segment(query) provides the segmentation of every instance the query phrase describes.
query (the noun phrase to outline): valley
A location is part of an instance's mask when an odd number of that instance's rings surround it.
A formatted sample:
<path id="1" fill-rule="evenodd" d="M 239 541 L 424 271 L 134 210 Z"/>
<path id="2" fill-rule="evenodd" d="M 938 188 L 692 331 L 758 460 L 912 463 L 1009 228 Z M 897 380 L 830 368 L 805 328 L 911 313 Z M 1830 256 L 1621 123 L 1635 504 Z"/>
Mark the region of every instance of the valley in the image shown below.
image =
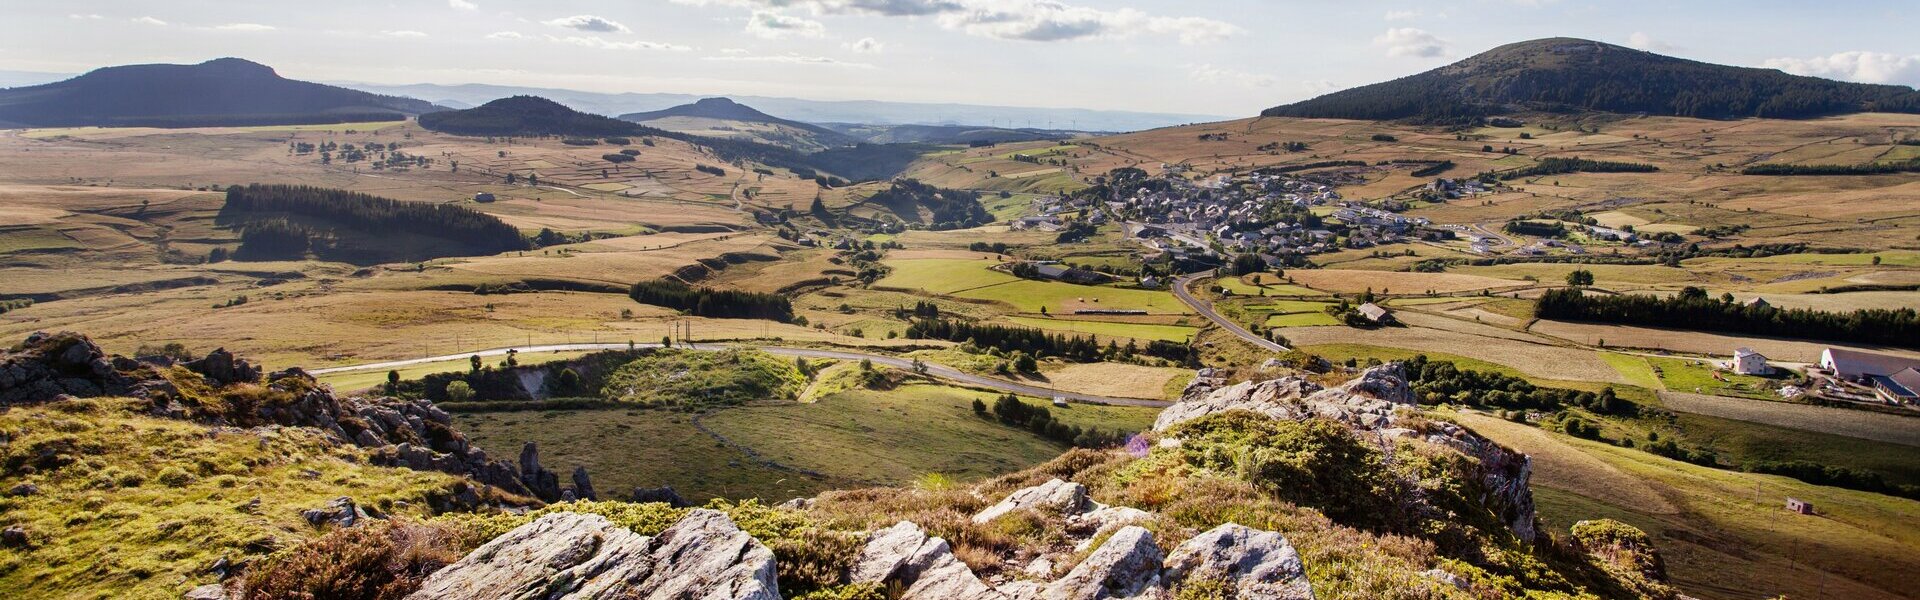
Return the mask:
<path id="1" fill-rule="evenodd" d="M 564 506 L 657 534 L 703 505 L 739 521 L 783 560 L 840 562 L 779 580 L 814 592 L 855 590 L 849 557 L 874 529 L 910 518 L 953 542 L 947 561 L 1005 588 L 1061 576 L 1118 533 L 1067 506 L 968 521 L 1001 497 L 1061 479 L 1078 484 L 1088 515 L 1136 505 L 1167 548 L 1229 521 L 1291 535 L 1317 598 L 1904 598 L 1920 560 L 1920 387 L 1920 317 L 1919 117 L 1900 93 L 1831 82 L 1847 102 L 1819 114 L 1675 109 L 1489 96 L 1464 106 L 1382 104 L 1392 89 L 1361 87 L 1253 117 L 1123 133 L 885 123 L 801 122 L 722 98 L 613 117 L 526 95 L 455 110 L 383 95 L 392 120 L 326 107 L 293 123 L 175 121 L 193 114 L 50 115 L 1 112 L 0 163 L 0 336 L 13 345 L 0 394 L 38 395 L 0 410 L 8 483 L 55 492 L 8 493 L 4 523 L 74 536 L 71 549 L 34 539 L 0 549 L 0 595 L 50 581 L 76 591 L 167 597 L 208 582 L 212 554 L 175 539 L 87 578 L 74 561 L 119 544 L 80 530 L 93 519 L 144 532 L 238 528 L 206 539 L 275 573 L 347 527 L 226 515 L 214 503 L 318 504 L 329 481 L 370 506 L 438 528 L 452 558 Z M 1564 40 L 1540 40 L 1467 59 L 1537 69 L 1588 68 Z M 1592 519 L 1614 519 L 1646 540 L 1610 555 L 1574 540 Z M 164 488 L 199 499 L 177 513 L 138 515 Z M 49 423 L 137 448 L 111 450 L 49 434 Z M 1657 575 L 1608 563 L 1632 551 L 1665 558 Z M 257 436 L 270 458 L 234 458 Z M 58 516 L 57 502 L 85 505 L 85 516 Z M 913 596 L 870 586 L 864 600 Z M 1421 87 L 1459 83 L 1419 74 Z"/>

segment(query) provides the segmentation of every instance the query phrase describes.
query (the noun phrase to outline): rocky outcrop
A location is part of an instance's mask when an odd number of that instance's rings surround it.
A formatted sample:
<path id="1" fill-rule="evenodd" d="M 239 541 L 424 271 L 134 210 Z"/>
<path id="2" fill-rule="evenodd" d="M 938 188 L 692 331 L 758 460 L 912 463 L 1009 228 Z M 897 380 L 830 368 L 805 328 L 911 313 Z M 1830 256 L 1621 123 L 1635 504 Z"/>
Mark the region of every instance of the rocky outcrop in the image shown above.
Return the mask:
<path id="1" fill-rule="evenodd" d="M 197 421 L 213 425 L 248 427 L 279 426 L 315 428 L 340 442 L 371 449 L 373 464 L 459 474 L 509 493 L 552 501 L 560 498 L 556 476 L 550 494 L 536 494 L 513 465 L 493 459 L 453 428 L 451 416 L 428 401 L 385 398 L 340 397 L 298 367 L 264 375 L 258 366 L 219 349 L 200 359 L 175 365 L 161 356 L 147 362 L 121 357 L 109 357 L 84 335 L 33 333 L 17 350 L 0 351 L 0 405 L 48 402 L 65 396 L 82 397 L 119 396 L 147 399 L 151 404 L 148 411 L 156 416 Z M 181 377 L 177 367 L 184 367 L 215 393 L 235 383 L 260 383 L 266 391 L 210 403 L 182 391 L 169 377 Z M 455 502 L 471 505 L 480 499 L 471 489 Z M 551 471 L 533 480 L 544 484 Z"/>
<path id="2" fill-rule="evenodd" d="M 1537 515 L 1529 486 L 1532 465 L 1528 456 L 1505 448 L 1458 425 L 1442 422 L 1423 422 L 1418 430 L 1397 426 L 1403 408 L 1413 408 L 1414 399 L 1402 365 L 1391 363 L 1366 369 L 1355 380 L 1327 389 L 1297 376 L 1223 386 L 1219 379 L 1197 377 L 1174 405 L 1162 411 L 1153 428 L 1162 432 L 1184 421 L 1228 410 L 1250 410 L 1278 419 L 1324 418 L 1344 423 L 1356 432 L 1384 442 L 1397 438 L 1410 438 L 1453 449 L 1476 460 L 1477 478 L 1486 494 L 1480 501 L 1496 513 L 1521 540 L 1532 542 L 1537 535 Z"/>
<path id="3" fill-rule="evenodd" d="M 88 397 L 107 395 L 129 395 L 135 386 L 134 380 L 121 374 L 100 348 L 83 336 L 71 333 L 46 334 L 36 333 L 28 337 L 19 350 L 0 354 L 0 405 L 26 404 L 50 401 L 63 396 Z"/>
<path id="4" fill-rule="evenodd" d="M 378 516 L 363 509 L 348 497 L 341 497 L 333 500 L 323 507 L 302 511 L 301 515 L 308 523 L 317 527 L 328 526 L 343 528 L 353 527 L 364 520 Z"/>
<path id="5" fill-rule="evenodd" d="M 539 460 L 537 444 L 531 441 L 524 443 L 519 456 L 519 477 L 536 497 L 549 502 L 558 501 L 562 494 L 557 475 L 540 464 Z"/>
<path id="6" fill-rule="evenodd" d="M 577 498 L 583 500 L 597 500 L 598 497 L 592 485 L 590 477 L 584 466 L 577 466 L 572 473 L 571 478 L 573 482 L 573 486 L 572 490 Z"/>
<path id="7" fill-rule="evenodd" d="M 1040 596 L 1044 600 L 1084 600 L 1161 598 L 1165 591 L 1161 579 L 1162 555 L 1151 532 L 1138 526 L 1128 526 L 1119 530 L 1065 576 L 1046 586 Z"/>
<path id="8" fill-rule="evenodd" d="M 849 571 L 849 582 L 854 583 L 878 583 L 896 585 L 903 589 L 899 600 L 940 600 L 954 598 L 985 600 L 1000 599 L 1006 597 L 982 581 L 963 563 L 953 556 L 950 546 L 943 538 L 929 537 L 917 524 L 903 521 L 893 526 L 875 531 Z"/>
<path id="9" fill-rule="evenodd" d="M 1041 485 L 1018 490 L 1000 502 L 983 510 L 971 518 L 974 523 L 986 523 L 1003 515 L 1022 509 L 1032 509 L 1070 515 L 1086 512 L 1091 507 L 1086 487 L 1080 484 L 1061 480 L 1056 478 Z"/>
<path id="10" fill-rule="evenodd" d="M 561 600 L 600 598 L 641 598 L 723 600 L 780 600 L 772 552 L 736 527 L 723 513 L 697 508 L 656 537 L 641 536 L 598 516 L 556 512 L 495 538 L 452 565 L 431 574 L 409 600 L 445 600 L 515 598 Z"/>
<path id="11" fill-rule="evenodd" d="M 1218 580 L 1230 584 L 1238 598 L 1258 598 L 1274 600 L 1311 600 L 1313 595 L 1298 553 L 1284 537 L 1278 533 L 1258 530 L 1235 524 L 1225 524 L 1186 541 L 1175 548 L 1165 563 L 1167 579 L 1174 581 Z"/>

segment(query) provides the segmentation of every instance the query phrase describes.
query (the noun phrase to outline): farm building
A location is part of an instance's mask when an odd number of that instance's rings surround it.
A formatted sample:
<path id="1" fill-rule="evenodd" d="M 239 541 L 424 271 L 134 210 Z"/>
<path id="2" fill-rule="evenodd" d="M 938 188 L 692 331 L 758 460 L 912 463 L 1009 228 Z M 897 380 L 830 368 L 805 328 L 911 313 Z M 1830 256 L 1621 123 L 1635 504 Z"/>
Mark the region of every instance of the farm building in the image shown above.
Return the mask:
<path id="1" fill-rule="evenodd" d="M 1767 357 L 1745 347 L 1736 349 L 1732 359 L 1726 364 L 1727 368 L 1738 374 L 1745 375 L 1756 375 L 1763 376 L 1772 374 L 1773 368 L 1769 366 Z"/>
<path id="2" fill-rule="evenodd" d="M 1884 401 L 1895 404 L 1912 404 L 1920 401 L 1920 369 L 1909 368 L 1889 375 L 1875 375 L 1869 376 L 1873 386 L 1876 396 Z"/>
<path id="3" fill-rule="evenodd" d="M 1770 308 L 1772 306 L 1768 301 L 1761 297 L 1756 297 L 1749 300 L 1744 305 L 1758 309 Z"/>
<path id="4" fill-rule="evenodd" d="M 1162 285 L 1159 279 L 1151 275 L 1146 275 L 1139 282 L 1140 287 L 1146 289 L 1160 289 Z"/>
<path id="5" fill-rule="evenodd" d="M 1814 508 L 1812 504 L 1808 502 L 1790 497 L 1786 499 L 1786 505 L 1787 509 L 1798 514 L 1809 515 L 1815 514 Z"/>
<path id="6" fill-rule="evenodd" d="M 1870 376 L 1885 376 L 1914 368 L 1920 368 L 1920 359 L 1834 348 L 1828 348 L 1823 351 L 1818 367 L 1832 373 L 1835 378 L 1851 381 L 1866 382 Z"/>
<path id="7" fill-rule="evenodd" d="M 494 202 L 496 200 L 496 196 L 492 193 L 488 192 L 478 192 L 473 197 L 473 202 L 484 203 Z"/>
<path id="8" fill-rule="evenodd" d="M 1371 322 L 1383 324 L 1393 322 L 1393 317 L 1389 311 L 1373 303 L 1366 303 L 1359 306 L 1357 310 L 1360 314 Z"/>

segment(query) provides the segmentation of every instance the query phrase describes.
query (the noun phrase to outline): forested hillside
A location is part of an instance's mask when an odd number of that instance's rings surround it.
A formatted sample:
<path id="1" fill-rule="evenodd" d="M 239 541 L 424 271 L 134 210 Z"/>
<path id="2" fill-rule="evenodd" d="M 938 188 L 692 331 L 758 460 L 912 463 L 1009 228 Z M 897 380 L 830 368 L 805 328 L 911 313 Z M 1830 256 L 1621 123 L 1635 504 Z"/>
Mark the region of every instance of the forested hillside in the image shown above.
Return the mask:
<path id="1" fill-rule="evenodd" d="M 1720 119 L 1755 117 L 1802 118 L 1867 111 L 1920 113 L 1920 92 L 1903 86 L 1859 84 L 1787 74 L 1776 70 L 1727 66 L 1676 58 L 1604 43 L 1570 38 L 1551 38 L 1505 45 L 1447 66 L 1403 78 L 1342 91 L 1264 111 L 1262 116 L 1388 120 L 1407 119 L 1423 122 L 1473 122 L 1488 116 L 1523 110 L 1568 111 L 1585 110 Z"/>
<path id="2" fill-rule="evenodd" d="M 450 255 L 481 255 L 532 248 L 532 244 L 513 227 L 493 216 L 455 205 L 405 202 L 350 191 L 304 186 L 252 184 L 229 187 L 220 218 L 224 224 L 240 229 L 242 244 L 234 256 L 243 260 L 300 259 L 310 253 L 325 259 L 359 263 L 413 260 Z"/>

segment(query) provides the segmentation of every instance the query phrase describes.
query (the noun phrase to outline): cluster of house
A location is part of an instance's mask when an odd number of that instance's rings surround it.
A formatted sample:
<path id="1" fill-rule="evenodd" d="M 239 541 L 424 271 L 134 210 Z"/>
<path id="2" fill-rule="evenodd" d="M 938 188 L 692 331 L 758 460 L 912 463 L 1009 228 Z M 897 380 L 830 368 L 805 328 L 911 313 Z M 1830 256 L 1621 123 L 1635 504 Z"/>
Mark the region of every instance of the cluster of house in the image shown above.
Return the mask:
<path id="1" fill-rule="evenodd" d="M 1064 228 L 1066 223 L 1062 216 L 1063 213 L 1087 211 L 1086 222 L 1093 225 L 1105 224 L 1109 218 L 1103 211 L 1095 210 L 1097 202 L 1086 198 L 1067 198 L 1046 196 L 1037 198 L 1033 202 L 1036 215 L 1013 220 L 1009 223 L 1010 229 L 1017 231 L 1027 230 L 1058 231 Z"/>
<path id="2" fill-rule="evenodd" d="M 1428 184 L 1426 190 L 1436 196 L 1446 199 L 1456 199 L 1466 197 L 1474 197 L 1491 191 L 1486 184 L 1478 179 L 1453 179 L 1439 178 Z"/>
<path id="3" fill-rule="evenodd" d="M 1191 258 L 1219 258 L 1220 253 L 1259 255 L 1270 264 L 1282 264 L 1284 256 L 1316 254 L 1401 241 L 1431 225 L 1427 219 L 1407 217 L 1354 202 L 1344 202 L 1332 185 L 1289 176 L 1257 173 L 1196 183 L 1179 177 L 1166 177 L 1167 185 L 1144 187 L 1130 197 L 1105 203 L 1109 212 L 1131 222 L 1129 234 L 1156 251 L 1172 252 L 1176 261 Z M 1274 215 L 1293 213 L 1313 206 L 1339 206 L 1331 216 L 1345 227 L 1329 228 L 1276 219 Z"/>

